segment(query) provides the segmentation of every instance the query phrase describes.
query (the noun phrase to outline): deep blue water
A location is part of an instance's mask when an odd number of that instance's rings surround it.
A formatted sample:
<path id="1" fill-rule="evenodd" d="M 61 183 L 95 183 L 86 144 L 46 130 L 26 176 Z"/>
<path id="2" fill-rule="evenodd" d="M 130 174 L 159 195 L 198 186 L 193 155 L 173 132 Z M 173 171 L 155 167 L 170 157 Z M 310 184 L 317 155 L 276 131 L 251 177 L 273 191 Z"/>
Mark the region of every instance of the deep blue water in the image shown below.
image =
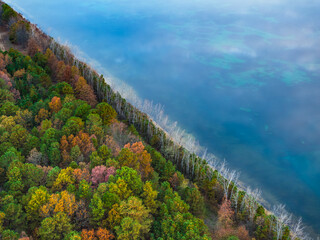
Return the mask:
<path id="1" fill-rule="evenodd" d="M 316 232 L 320 233 L 320 63 L 320 2 L 311 0 L 307 1 L 271 0 L 267 1 L 247 0 L 242 1 L 230 0 L 223 1 L 213 0 L 172 0 L 168 1 L 154 0 L 93 0 L 89 1 L 69 0 L 44 1 L 40 0 L 10 0 L 9 3 L 16 7 L 28 18 L 54 37 L 69 42 L 111 75 L 123 81 L 133 88 L 140 97 L 152 100 L 165 106 L 165 110 L 172 120 L 177 120 L 182 127 L 192 134 L 210 151 L 222 158 L 226 158 L 230 166 L 241 171 L 241 180 L 245 183 L 262 189 L 264 198 L 272 204 L 278 202 L 285 203 L 288 210 L 298 216 L 302 216 L 305 223 L 312 226 Z"/>

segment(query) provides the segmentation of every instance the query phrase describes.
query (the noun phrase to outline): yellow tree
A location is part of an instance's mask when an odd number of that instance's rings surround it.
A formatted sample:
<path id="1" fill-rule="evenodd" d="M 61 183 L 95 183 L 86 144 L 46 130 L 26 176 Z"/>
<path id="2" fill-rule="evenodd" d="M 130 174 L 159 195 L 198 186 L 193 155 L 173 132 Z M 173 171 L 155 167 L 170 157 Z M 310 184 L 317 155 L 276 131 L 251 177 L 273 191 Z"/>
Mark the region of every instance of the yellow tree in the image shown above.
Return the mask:
<path id="1" fill-rule="evenodd" d="M 58 176 L 53 185 L 53 189 L 56 190 L 61 190 L 65 187 L 66 187 L 70 184 L 74 184 L 75 180 L 75 178 L 73 174 L 73 169 L 71 167 L 67 167 L 69 168 L 63 169 L 61 170 Z"/>
<path id="2" fill-rule="evenodd" d="M 110 183 L 109 186 L 109 192 L 116 194 L 120 199 L 121 200 L 127 199 L 128 198 L 132 195 L 132 191 L 129 189 L 127 184 L 123 179 L 119 178 L 116 182 L 117 183 Z"/>
<path id="3" fill-rule="evenodd" d="M 143 200 L 143 202 L 148 209 L 149 209 L 151 213 L 155 213 L 157 209 L 157 204 L 158 206 L 156 199 L 158 195 L 158 192 L 154 190 L 153 191 L 152 185 L 150 181 L 148 181 L 144 184 L 143 188 L 143 192 L 141 196 L 142 196 Z"/>
<path id="4" fill-rule="evenodd" d="M 47 204 L 43 205 L 40 210 L 40 212 L 43 217 L 47 217 L 52 216 L 57 213 L 60 212 L 64 212 L 67 216 L 72 217 L 77 209 L 77 203 L 76 205 L 75 195 L 71 194 L 66 191 L 62 191 L 61 193 L 51 195 Z"/>
<path id="5" fill-rule="evenodd" d="M 40 208 L 47 203 L 48 199 L 49 199 L 49 195 L 46 188 L 42 186 L 41 185 L 31 196 L 31 198 L 27 204 L 26 208 L 27 216 L 29 220 L 33 220 L 35 218 L 39 218 L 40 212 Z"/>

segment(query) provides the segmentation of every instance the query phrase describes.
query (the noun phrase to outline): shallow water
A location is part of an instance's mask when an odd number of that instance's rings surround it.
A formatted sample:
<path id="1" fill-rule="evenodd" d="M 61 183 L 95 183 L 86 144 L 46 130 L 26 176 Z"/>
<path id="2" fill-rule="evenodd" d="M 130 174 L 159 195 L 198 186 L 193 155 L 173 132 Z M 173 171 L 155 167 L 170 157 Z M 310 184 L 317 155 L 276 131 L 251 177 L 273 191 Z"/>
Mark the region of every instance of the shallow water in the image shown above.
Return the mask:
<path id="1" fill-rule="evenodd" d="M 312 226 L 319 234 L 320 224 L 320 80 L 320 1 L 259 0 L 230 1 L 204 0 L 172 0 L 168 1 L 154 0 L 93 0 L 89 1 L 63 0 L 48 1 L 38 0 L 10 0 L 10 2 L 28 18 L 54 37 L 78 47 L 84 55 L 93 60 L 112 75 L 130 85 L 141 98 L 146 98 L 165 105 L 165 109 L 172 120 L 177 120 L 181 126 L 191 133 L 210 151 L 222 158 L 226 158 L 230 166 L 241 171 L 241 180 L 245 183 L 262 189 L 264 198 L 272 204 L 278 202 L 285 203 L 288 210 L 298 216 L 302 216 L 305 223 Z"/>

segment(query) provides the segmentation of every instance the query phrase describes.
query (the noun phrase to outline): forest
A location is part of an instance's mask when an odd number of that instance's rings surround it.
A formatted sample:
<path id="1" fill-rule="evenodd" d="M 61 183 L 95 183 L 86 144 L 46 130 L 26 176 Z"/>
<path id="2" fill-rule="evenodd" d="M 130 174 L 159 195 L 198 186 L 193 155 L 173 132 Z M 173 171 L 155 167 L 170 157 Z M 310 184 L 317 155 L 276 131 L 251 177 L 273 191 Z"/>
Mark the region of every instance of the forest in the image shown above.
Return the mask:
<path id="1" fill-rule="evenodd" d="M 204 160 L 173 141 L 169 135 L 158 127 L 148 116 L 133 106 L 110 88 L 101 76 L 84 63 L 76 59 L 69 50 L 52 39 L 16 12 L 8 5 L 1 2 L 1 27 L 7 32 L 8 42 L 5 46 L 12 46 L 0 52 L 0 239 L 10 240 L 19 239 L 95 239 L 99 240 L 116 239 L 224 239 L 228 240 L 267 239 L 304 239 L 303 228 L 299 220 L 289 229 L 290 216 L 281 204 L 274 209 L 275 216 L 269 212 L 258 202 L 259 191 L 248 189 L 244 192 L 234 183 L 235 173 L 226 168 L 214 169 Z"/>

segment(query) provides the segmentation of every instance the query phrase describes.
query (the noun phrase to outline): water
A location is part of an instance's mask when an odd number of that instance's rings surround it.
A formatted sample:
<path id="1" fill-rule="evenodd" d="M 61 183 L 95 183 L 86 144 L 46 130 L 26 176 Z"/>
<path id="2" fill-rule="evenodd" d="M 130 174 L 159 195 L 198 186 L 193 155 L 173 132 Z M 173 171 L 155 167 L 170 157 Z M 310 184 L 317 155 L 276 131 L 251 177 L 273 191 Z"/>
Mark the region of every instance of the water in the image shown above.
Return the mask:
<path id="1" fill-rule="evenodd" d="M 320 233 L 320 112 L 320 1 L 259 0 L 230 1 L 206 0 L 172 0 L 168 1 L 154 0 L 93 0 L 89 1 L 67 0 L 44 1 L 40 0 L 10 0 L 24 15 L 54 37 L 58 37 L 77 47 L 85 56 L 117 78 L 131 86 L 141 98 L 146 98 L 165 105 L 165 109 L 172 120 L 178 120 L 179 124 L 198 139 L 209 151 L 228 161 L 230 166 L 241 171 L 241 180 L 247 184 L 262 188 L 264 198 L 271 203 L 285 203 L 288 210 L 298 216 L 302 216 L 305 223 L 312 226 L 316 232 Z"/>

